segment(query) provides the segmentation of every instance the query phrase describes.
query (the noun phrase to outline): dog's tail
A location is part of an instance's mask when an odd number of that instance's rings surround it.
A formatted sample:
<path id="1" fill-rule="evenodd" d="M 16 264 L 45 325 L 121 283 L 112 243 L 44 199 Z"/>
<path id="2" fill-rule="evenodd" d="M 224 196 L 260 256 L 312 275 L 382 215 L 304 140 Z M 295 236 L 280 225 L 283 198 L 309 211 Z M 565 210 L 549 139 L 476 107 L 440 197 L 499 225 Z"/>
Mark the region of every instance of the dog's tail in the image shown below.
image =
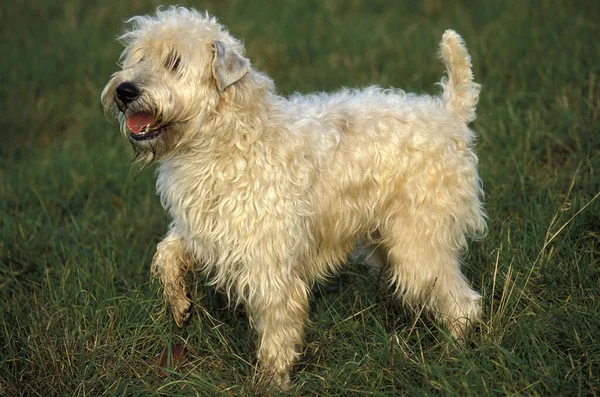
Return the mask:
<path id="1" fill-rule="evenodd" d="M 476 118 L 476 106 L 478 102 L 480 90 L 481 86 L 473 81 L 473 74 L 471 68 L 471 58 L 461 37 L 454 30 L 446 30 L 442 38 L 440 45 L 440 55 L 446 67 L 447 76 L 442 79 L 441 84 L 443 88 L 443 99 L 447 108 L 468 124 Z"/>

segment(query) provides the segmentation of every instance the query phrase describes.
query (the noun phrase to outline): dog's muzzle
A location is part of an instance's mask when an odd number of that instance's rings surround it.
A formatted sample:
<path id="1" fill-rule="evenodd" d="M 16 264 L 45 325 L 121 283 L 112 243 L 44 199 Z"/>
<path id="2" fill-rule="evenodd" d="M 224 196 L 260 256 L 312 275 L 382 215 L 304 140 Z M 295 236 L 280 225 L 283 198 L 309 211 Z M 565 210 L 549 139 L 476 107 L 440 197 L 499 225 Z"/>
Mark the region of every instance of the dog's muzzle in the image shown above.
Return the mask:
<path id="1" fill-rule="evenodd" d="M 164 127 L 157 123 L 152 113 L 143 111 L 131 113 L 127 111 L 128 105 L 140 97 L 141 91 L 134 83 L 128 82 L 122 82 L 115 88 L 116 97 L 118 101 L 117 105 L 123 113 L 129 113 L 126 122 L 126 126 L 129 131 L 129 136 L 132 141 L 139 141 L 151 139 L 156 137 L 163 131 Z"/>

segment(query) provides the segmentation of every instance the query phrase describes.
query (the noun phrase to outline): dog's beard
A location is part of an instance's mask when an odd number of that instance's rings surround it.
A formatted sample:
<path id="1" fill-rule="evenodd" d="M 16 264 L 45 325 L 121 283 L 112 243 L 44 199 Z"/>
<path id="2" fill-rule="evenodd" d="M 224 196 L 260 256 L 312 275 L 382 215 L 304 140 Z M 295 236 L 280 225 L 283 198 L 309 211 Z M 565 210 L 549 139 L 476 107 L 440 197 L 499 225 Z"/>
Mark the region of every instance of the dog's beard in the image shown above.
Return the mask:
<path id="1" fill-rule="evenodd" d="M 164 144 L 160 138 L 157 138 L 150 141 L 145 141 L 140 143 L 130 140 L 134 153 L 133 162 L 141 163 L 141 169 L 143 169 L 152 163 L 160 158 L 166 151 L 164 147 Z"/>
<path id="2" fill-rule="evenodd" d="M 126 124 L 122 124 L 123 133 L 128 137 L 134 152 L 133 162 L 138 162 L 142 164 L 142 169 L 155 162 L 166 157 L 172 152 L 176 145 L 179 134 L 179 129 L 177 125 L 172 123 L 166 123 L 152 128 L 160 129 L 160 132 L 155 136 L 148 139 L 141 140 L 137 140 L 133 138 Z"/>

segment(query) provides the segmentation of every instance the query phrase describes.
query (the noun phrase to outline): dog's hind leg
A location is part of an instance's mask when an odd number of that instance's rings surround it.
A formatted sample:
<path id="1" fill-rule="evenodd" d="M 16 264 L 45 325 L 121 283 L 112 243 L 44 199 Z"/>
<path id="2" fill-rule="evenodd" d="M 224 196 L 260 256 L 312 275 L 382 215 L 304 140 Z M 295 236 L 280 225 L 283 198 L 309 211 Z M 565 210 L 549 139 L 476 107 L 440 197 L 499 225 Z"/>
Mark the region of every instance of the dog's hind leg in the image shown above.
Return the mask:
<path id="1" fill-rule="evenodd" d="M 186 251 L 181 239 L 172 229 L 167 235 L 162 242 L 158 244 L 152 265 L 152 272 L 153 276 L 158 277 L 163 287 L 165 301 L 170 305 L 175 321 L 180 328 L 191 314 L 191 302 L 187 294 L 185 275 L 193 262 L 191 257 Z"/>
<path id="2" fill-rule="evenodd" d="M 391 273 L 391 280 L 397 292 L 407 304 L 417 308 L 424 306 L 432 312 L 436 318 L 445 324 L 454 338 L 462 338 L 469 329 L 472 323 L 479 321 L 481 316 L 480 295 L 471 288 L 460 270 L 460 247 L 453 243 L 447 237 L 454 232 L 451 223 L 431 223 L 429 228 L 425 222 L 412 222 L 405 217 L 403 221 L 389 227 L 384 236 L 384 241 L 388 248 L 388 256 Z"/>

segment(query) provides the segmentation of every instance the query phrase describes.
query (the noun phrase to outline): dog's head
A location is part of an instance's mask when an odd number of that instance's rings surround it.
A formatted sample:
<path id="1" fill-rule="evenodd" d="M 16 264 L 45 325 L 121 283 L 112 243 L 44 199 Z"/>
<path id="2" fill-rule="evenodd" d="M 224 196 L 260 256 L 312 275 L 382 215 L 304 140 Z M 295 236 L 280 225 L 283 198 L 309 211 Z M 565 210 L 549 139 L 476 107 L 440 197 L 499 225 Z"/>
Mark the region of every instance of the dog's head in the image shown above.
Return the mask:
<path id="1" fill-rule="evenodd" d="M 190 131 L 196 131 L 214 115 L 224 95 L 243 79 L 250 70 L 250 62 L 243 57 L 244 49 L 241 43 L 234 38 L 213 18 L 199 12 L 181 7 L 171 7 L 164 10 L 158 9 L 154 16 L 134 16 L 128 22 L 132 27 L 119 38 L 126 46 L 120 58 L 122 69 L 114 74 L 104 89 L 101 98 L 107 117 L 118 118 L 122 131 L 129 139 L 138 156 L 147 164 L 170 153 L 187 140 L 192 138 Z"/>

